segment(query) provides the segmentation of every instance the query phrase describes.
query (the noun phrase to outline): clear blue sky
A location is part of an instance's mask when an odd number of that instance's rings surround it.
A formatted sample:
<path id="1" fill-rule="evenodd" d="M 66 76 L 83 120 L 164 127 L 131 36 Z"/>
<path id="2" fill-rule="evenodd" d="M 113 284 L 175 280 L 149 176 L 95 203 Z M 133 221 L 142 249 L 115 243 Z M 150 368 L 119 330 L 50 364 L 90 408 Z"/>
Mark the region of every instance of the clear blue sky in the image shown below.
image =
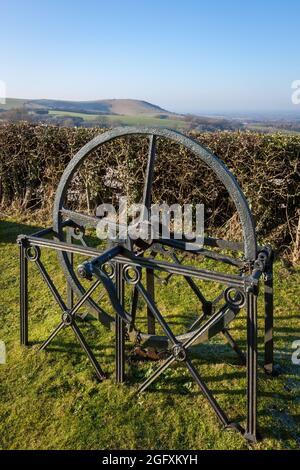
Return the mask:
<path id="1" fill-rule="evenodd" d="M 300 78 L 300 0 L 104 0 L 0 0 L 0 42 L 1 46 L 0 79 L 6 81 L 8 97 L 49 98 L 86 100 L 108 98 L 130 98 L 143 99 L 160 105 L 174 111 L 193 112 L 235 110 L 275 110 L 296 108 L 291 103 L 291 82 Z"/>

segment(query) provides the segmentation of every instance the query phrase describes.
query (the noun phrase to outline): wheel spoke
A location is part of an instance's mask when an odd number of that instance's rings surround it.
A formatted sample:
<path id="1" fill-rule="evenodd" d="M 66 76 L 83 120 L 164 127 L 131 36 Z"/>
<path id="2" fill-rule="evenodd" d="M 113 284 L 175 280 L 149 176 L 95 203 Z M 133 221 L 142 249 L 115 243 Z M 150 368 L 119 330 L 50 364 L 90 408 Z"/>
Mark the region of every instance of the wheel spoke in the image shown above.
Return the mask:
<path id="1" fill-rule="evenodd" d="M 147 165 L 143 195 L 143 203 L 147 208 L 149 210 L 151 206 L 152 199 L 151 197 L 153 177 L 155 157 L 156 155 L 156 137 L 155 135 L 151 135 L 149 141 L 149 149 Z"/>
<path id="2" fill-rule="evenodd" d="M 90 215 L 76 212 L 76 211 L 71 210 L 64 208 L 62 208 L 60 212 L 62 212 L 61 213 L 65 219 L 69 219 L 76 224 L 80 226 L 92 228 L 96 228 L 98 224 L 101 219 L 95 216 Z"/>
<path id="3" fill-rule="evenodd" d="M 104 221 L 104 224 L 108 227 L 110 232 L 114 234 L 125 233 L 127 232 L 127 224 L 121 224 L 109 219 L 86 214 L 78 212 L 64 208 L 63 207 L 60 211 L 63 216 L 66 220 L 68 219 L 80 227 L 97 229 L 99 225 L 98 224 L 102 221 Z M 86 246 L 84 239 L 82 239 L 82 245 Z"/>
<path id="4" fill-rule="evenodd" d="M 196 248 L 192 250 L 186 248 L 187 241 L 174 238 L 166 239 L 168 238 L 160 238 L 153 241 L 164 246 L 168 246 L 174 249 L 177 249 L 183 251 L 189 251 L 195 254 L 198 254 L 222 263 L 234 266 L 241 267 L 243 266 L 243 261 L 229 256 L 224 255 L 220 253 L 210 250 L 204 248 L 200 245 L 197 246 L 197 243 L 189 242 L 188 243 Z"/>

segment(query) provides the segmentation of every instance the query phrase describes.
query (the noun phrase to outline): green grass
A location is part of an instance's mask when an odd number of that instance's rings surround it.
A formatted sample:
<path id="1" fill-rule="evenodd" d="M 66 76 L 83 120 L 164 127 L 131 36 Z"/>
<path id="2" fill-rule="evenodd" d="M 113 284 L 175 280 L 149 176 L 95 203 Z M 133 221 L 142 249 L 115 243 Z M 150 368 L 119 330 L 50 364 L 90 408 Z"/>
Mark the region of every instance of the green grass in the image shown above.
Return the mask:
<path id="1" fill-rule="evenodd" d="M 32 233 L 34 227 L 3 220 L 0 225 L 1 235 L 1 294 L 0 339 L 5 341 L 7 349 L 7 363 L 0 366 L 0 449 L 247 449 L 247 445 L 239 434 L 222 430 L 214 414 L 184 368 L 174 366 L 147 392 L 138 398 L 133 394 L 148 369 L 156 366 L 152 363 L 127 363 L 126 375 L 129 379 L 127 384 L 119 385 L 114 384 L 114 336 L 95 320 L 80 322 L 81 328 L 105 370 L 111 374 L 110 378 L 101 384 L 97 384 L 92 370 L 71 332 L 67 329 L 59 335 L 47 352 L 37 352 L 38 344 L 48 336 L 60 319 L 59 312 L 34 266 L 30 266 L 30 348 L 19 347 L 18 288 L 18 248 L 14 241 L 19 233 Z M 265 438 L 254 447 L 262 449 L 300 448 L 300 367 L 291 364 L 292 342 L 300 338 L 299 312 L 300 304 L 300 271 L 289 272 L 278 261 L 276 265 L 275 356 L 283 374 L 276 378 L 267 378 L 259 368 L 259 388 L 258 411 L 260 429 Z M 239 365 L 236 356 L 219 336 L 212 343 L 197 346 L 194 362 L 217 399 L 233 419 L 245 424 L 245 368 Z M 157 304 L 178 331 L 186 321 L 184 316 L 193 314 L 198 305 L 181 279 L 174 278 L 170 284 L 171 289 L 158 289 Z M 57 264 L 55 252 L 43 252 L 43 261 L 61 289 L 65 294 L 65 282 Z M 241 315 L 233 324 L 231 332 L 245 348 L 245 316 Z M 263 316 L 260 304 L 259 335 L 261 341 L 263 333 Z M 262 361 L 263 347 L 260 341 L 259 360 Z M 213 288 L 208 284 L 208 292 L 213 295 Z M 128 343 L 127 354 L 133 348 Z"/>
<path id="2" fill-rule="evenodd" d="M 49 110 L 48 114 L 51 115 L 63 116 L 70 117 L 78 117 L 82 118 L 86 121 L 92 121 L 100 117 L 99 115 L 95 114 L 79 113 L 75 112 L 59 111 L 53 110 Z"/>
<path id="3" fill-rule="evenodd" d="M 150 126 L 159 126 L 177 128 L 185 128 L 187 124 L 185 121 L 178 119 L 163 119 L 151 116 L 143 115 L 126 116 L 124 115 L 104 115 L 90 114 L 71 112 L 51 110 L 48 114 L 53 115 L 71 117 L 78 117 L 82 118 L 86 121 L 102 120 L 100 119 L 103 118 L 109 123 L 113 124 L 117 122 L 123 125 L 133 126 L 137 125 Z"/>

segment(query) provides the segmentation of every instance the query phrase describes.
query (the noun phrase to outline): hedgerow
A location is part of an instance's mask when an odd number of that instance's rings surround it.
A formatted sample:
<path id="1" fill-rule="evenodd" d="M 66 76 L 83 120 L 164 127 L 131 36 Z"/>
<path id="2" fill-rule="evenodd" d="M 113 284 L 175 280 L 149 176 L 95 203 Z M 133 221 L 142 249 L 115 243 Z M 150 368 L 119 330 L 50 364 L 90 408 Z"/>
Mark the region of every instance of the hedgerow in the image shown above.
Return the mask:
<path id="1" fill-rule="evenodd" d="M 289 250 L 294 262 L 299 260 L 300 250 L 300 158 L 300 136 L 288 134 L 262 134 L 250 132 L 223 132 L 191 133 L 190 135 L 218 155 L 235 175 L 249 202 L 256 221 L 258 237 L 261 242 L 270 242 L 278 249 Z M 2 214 L 9 214 L 13 212 L 42 214 L 43 219 L 49 219 L 57 185 L 64 169 L 71 158 L 81 147 L 96 135 L 105 131 L 97 128 L 68 128 L 20 122 L 0 125 L 0 201 Z M 209 208 L 206 215 L 209 221 L 210 230 L 235 230 L 235 211 L 223 186 L 201 162 L 178 145 L 162 140 L 158 145 L 158 152 L 153 189 L 154 201 L 173 203 L 202 202 Z M 114 193 L 125 194 L 132 199 L 139 199 L 142 189 L 147 153 L 147 142 L 131 137 L 110 143 L 94 154 L 84 166 L 73 183 L 73 195 L 80 206 L 87 205 L 92 212 L 101 198 L 112 199 Z"/>

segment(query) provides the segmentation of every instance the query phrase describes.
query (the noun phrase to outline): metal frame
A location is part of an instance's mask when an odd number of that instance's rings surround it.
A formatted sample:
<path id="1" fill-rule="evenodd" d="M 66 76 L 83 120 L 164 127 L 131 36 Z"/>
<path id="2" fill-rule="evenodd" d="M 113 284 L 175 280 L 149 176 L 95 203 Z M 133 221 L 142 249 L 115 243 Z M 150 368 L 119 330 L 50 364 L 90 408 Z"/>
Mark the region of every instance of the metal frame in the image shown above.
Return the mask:
<path id="1" fill-rule="evenodd" d="M 265 294 L 267 298 L 265 322 L 266 333 L 265 338 L 265 369 L 268 374 L 273 374 L 273 336 L 272 332 L 273 312 L 270 271 L 272 267 L 272 253 L 268 247 L 261 251 L 268 263 L 254 267 L 250 275 L 243 277 L 210 272 L 162 261 L 156 263 L 153 259 L 134 256 L 125 248 L 102 254 L 97 250 L 51 239 L 45 239 L 42 235 L 54 234 L 53 228 L 31 236 L 19 235 L 18 240 L 20 247 L 20 307 L 21 331 L 20 340 L 22 345 L 28 346 L 28 260 L 35 263 L 62 311 L 62 320 L 52 334 L 43 343 L 40 349 L 45 350 L 62 328 L 71 327 L 90 361 L 99 380 L 103 380 L 106 376 L 80 331 L 76 321 L 76 314 L 80 306 L 84 304 L 105 277 L 110 297 L 115 295 L 116 321 L 115 327 L 116 337 L 116 382 L 124 382 L 125 344 L 125 337 L 131 326 L 132 315 L 125 312 L 122 306 L 125 290 L 123 272 L 125 266 L 152 271 L 152 275 L 155 269 L 162 273 L 176 274 L 181 273 L 187 279 L 196 278 L 222 281 L 229 288 L 238 290 L 246 294 L 247 318 L 247 425 L 245 432 L 237 423 L 232 423 L 221 408 L 192 364 L 188 351 L 190 347 L 201 339 L 206 340 L 215 334 L 215 328 L 229 339 L 230 344 L 242 360 L 244 356 L 226 328 L 226 310 L 222 310 L 216 314 L 206 316 L 206 320 L 185 342 L 179 342 L 153 302 L 151 295 L 139 280 L 136 286 L 139 293 L 145 300 L 152 315 L 164 330 L 168 340 L 172 345 L 171 354 L 139 388 L 138 393 L 145 391 L 170 365 L 177 361 L 184 363 L 217 415 L 222 424 L 227 428 L 233 428 L 243 432 L 246 439 L 255 443 L 257 436 L 256 411 L 257 391 L 257 302 L 259 279 L 264 274 L 266 289 Z M 84 254 L 89 258 L 94 255 L 93 262 L 87 261 L 84 268 L 97 280 L 71 309 L 66 306 L 40 259 L 40 248 L 46 248 L 69 254 Z M 114 285 L 105 272 L 99 269 L 108 258 L 116 263 L 116 280 Z M 229 315 L 228 324 L 238 312 L 239 307 Z M 35 249 L 32 257 L 29 248 Z"/>
<path id="2" fill-rule="evenodd" d="M 257 302 L 260 280 L 264 276 L 265 302 L 265 351 L 264 368 L 267 374 L 272 375 L 274 371 L 273 356 L 273 254 L 270 247 L 257 247 L 253 220 L 246 200 L 235 179 L 220 160 L 208 150 L 191 139 L 176 132 L 164 129 L 142 128 L 122 128 L 107 132 L 97 137 L 80 150 L 67 167 L 58 187 L 54 207 L 53 227 L 38 232 L 30 236 L 20 235 L 18 241 L 20 248 L 20 340 L 22 345 L 28 346 L 28 262 L 34 262 L 56 301 L 62 311 L 61 322 L 39 349 L 44 350 L 63 328 L 70 327 L 73 331 L 94 369 L 99 380 L 103 380 L 106 376 L 82 334 L 76 320 L 81 305 L 88 305 L 104 324 L 115 330 L 116 369 L 116 382 L 124 382 L 125 354 L 125 340 L 142 341 L 144 345 L 164 347 L 168 353 L 167 357 L 139 388 L 138 393 L 145 391 L 174 361 L 184 364 L 210 404 L 223 426 L 241 431 L 249 442 L 255 442 L 257 438 Z M 83 236 L 83 226 L 96 226 L 98 219 L 92 216 L 73 212 L 63 206 L 68 185 L 77 169 L 93 150 L 103 143 L 130 134 L 149 135 L 149 153 L 143 197 L 143 201 L 147 207 L 151 207 L 151 193 L 157 138 L 166 138 L 181 144 L 203 160 L 224 184 L 236 206 L 243 229 L 243 243 L 205 237 L 205 245 L 194 253 L 234 266 L 239 270 L 239 275 L 197 268 L 183 264 L 176 252 L 186 253 L 184 241 L 158 239 L 151 244 L 151 257 L 145 256 L 146 250 L 135 253 L 128 244 L 117 242 L 104 251 L 88 247 Z M 206 341 L 218 333 L 222 333 L 247 369 L 247 423 L 245 431 L 238 423 L 231 422 L 214 397 L 193 364 L 188 349 L 198 343 Z M 176 337 L 154 302 L 155 281 L 168 282 L 173 275 L 182 275 L 197 298 L 203 311 L 185 334 Z M 67 281 L 67 302 L 63 300 L 41 260 L 42 249 L 56 250 Z M 247 350 L 245 355 L 227 329 L 228 325 L 245 305 L 247 314 Z M 224 284 L 224 291 L 214 301 L 207 301 L 195 282 L 195 278 Z M 115 312 L 115 318 L 110 317 L 91 297 L 100 284 L 107 293 Z M 139 295 L 147 305 L 148 332 L 143 334 L 134 327 Z M 130 312 L 126 312 L 124 305 L 125 286 L 132 287 L 132 303 Z M 213 251 L 214 247 L 238 252 L 244 251 L 244 258 L 232 257 Z M 88 259 L 79 266 L 76 275 L 73 264 L 73 254 L 85 255 Z M 89 289 L 85 290 L 80 281 L 80 277 L 95 281 Z M 160 325 L 166 336 L 155 335 L 156 323 Z M 104 267 L 108 262 L 115 268 L 110 276 Z M 224 297 L 224 305 L 215 312 L 215 305 Z M 146 274 L 146 287 L 142 284 L 141 275 L 143 269 Z M 156 259 L 156 253 L 163 254 L 169 261 Z M 72 243 L 76 238 L 80 240 L 81 245 Z M 133 278 L 129 274 L 129 270 L 134 272 Z M 74 294 L 78 300 L 74 303 Z"/>

